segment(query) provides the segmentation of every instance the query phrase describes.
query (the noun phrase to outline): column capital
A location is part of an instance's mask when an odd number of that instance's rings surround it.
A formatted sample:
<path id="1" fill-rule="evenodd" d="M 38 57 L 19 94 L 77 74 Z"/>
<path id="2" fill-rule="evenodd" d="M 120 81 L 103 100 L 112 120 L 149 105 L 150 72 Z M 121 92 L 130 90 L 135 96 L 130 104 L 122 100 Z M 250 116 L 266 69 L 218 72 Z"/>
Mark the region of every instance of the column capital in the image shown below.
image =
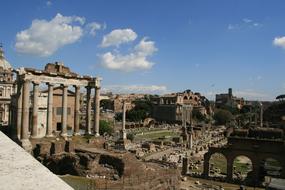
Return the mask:
<path id="1" fill-rule="evenodd" d="M 86 89 L 92 89 L 94 87 L 90 86 L 85 86 Z"/>
<path id="2" fill-rule="evenodd" d="M 30 83 L 32 81 L 29 79 L 23 79 L 23 83 Z"/>
<path id="3" fill-rule="evenodd" d="M 35 85 L 38 85 L 42 82 L 38 81 L 33 81 L 31 82 Z"/>
<path id="4" fill-rule="evenodd" d="M 80 89 L 81 86 L 79 85 L 73 85 L 74 88 L 79 89 Z"/>
<path id="5" fill-rule="evenodd" d="M 55 84 L 53 83 L 47 82 L 46 85 L 51 86 L 55 86 Z"/>
<path id="6" fill-rule="evenodd" d="M 65 84 L 61 84 L 60 86 L 64 88 L 67 88 L 69 86 Z"/>

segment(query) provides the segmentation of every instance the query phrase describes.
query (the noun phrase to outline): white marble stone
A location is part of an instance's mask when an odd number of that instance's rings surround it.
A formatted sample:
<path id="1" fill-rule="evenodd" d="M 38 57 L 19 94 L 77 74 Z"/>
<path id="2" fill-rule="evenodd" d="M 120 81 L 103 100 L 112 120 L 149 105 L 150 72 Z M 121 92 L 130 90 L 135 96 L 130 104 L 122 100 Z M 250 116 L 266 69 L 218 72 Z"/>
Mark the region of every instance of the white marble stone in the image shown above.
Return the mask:
<path id="1" fill-rule="evenodd" d="M 1 132 L 0 133 L 0 189 L 7 190 L 49 190 L 53 189 L 64 190 L 72 190 L 73 188 L 68 185 L 57 176 L 51 172 L 23 149 Z"/>

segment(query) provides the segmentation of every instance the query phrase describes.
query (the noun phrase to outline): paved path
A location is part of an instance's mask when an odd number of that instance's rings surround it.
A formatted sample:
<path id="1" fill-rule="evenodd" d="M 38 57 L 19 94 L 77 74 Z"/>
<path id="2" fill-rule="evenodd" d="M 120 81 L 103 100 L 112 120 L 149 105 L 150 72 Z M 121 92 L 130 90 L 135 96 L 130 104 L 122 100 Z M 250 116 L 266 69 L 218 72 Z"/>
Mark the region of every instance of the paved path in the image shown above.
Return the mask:
<path id="1" fill-rule="evenodd" d="M 5 135 L 0 130 L 0 190 L 72 190 L 72 188 L 63 181 L 57 176 L 51 172 L 44 166 L 28 153 Z"/>

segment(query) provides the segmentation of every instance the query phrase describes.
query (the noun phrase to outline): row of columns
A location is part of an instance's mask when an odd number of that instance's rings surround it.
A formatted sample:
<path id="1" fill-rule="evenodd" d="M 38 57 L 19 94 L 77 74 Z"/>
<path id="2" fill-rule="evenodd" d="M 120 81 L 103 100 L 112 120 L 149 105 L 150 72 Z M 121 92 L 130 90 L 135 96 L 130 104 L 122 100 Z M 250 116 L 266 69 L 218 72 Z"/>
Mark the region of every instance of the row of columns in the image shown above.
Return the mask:
<path id="1" fill-rule="evenodd" d="M 18 82 L 18 89 L 17 112 L 17 122 L 16 126 L 18 139 L 24 140 L 29 138 L 29 100 L 29 89 L 31 81 L 29 80 L 24 80 L 22 84 Z M 39 82 L 33 81 L 33 96 L 32 123 L 31 138 L 37 138 L 38 136 L 37 132 L 38 126 L 38 115 L 39 107 L 38 109 L 39 91 Z M 47 124 L 46 137 L 52 137 L 53 127 L 53 96 L 54 84 L 50 83 L 47 83 L 48 87 L 47 118 Z M 61 131 L 61 136 L 66 137 L 67 135 L 67 123 L 68 85 L 61 85 L 63 93 L 62 94 L 62 109 L 61 122 L 62 126 Z M 74 121 L 74 135 L 79 135 L 80 115 L 80 86 L 75 86 L 75 98 Z M 94 110 L 94 134 L 99 137 L 99 125 L 100 103 L 100 87 L 95 87 L 95 91 L 94 102 L 95 103 Z M 87 86 L 87 101 L 86 124 L 86 133 L 91 135 L 91 87 Z"/>

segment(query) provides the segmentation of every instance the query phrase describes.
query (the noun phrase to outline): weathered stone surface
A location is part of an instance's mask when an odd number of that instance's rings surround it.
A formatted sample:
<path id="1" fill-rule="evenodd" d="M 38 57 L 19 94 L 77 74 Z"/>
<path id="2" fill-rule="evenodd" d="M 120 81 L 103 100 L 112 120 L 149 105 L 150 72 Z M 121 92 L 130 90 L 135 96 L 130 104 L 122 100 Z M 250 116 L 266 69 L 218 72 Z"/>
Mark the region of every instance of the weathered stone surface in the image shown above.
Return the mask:
<path id="1" fill-rule="evenodd" d="M 24 150 L 6 136 L 0 131 L 0 166 L 1 170 L 0 175 L 0 179 L 1 189 L 10 190 L 20 190 L 24 189 L 37 190 L 39 189 L 44 190 L 56 189 L 67 190 L 71 190 L 72 188 L 55 175 L 49 171 L 46 167 L 43 166 Z"/>

